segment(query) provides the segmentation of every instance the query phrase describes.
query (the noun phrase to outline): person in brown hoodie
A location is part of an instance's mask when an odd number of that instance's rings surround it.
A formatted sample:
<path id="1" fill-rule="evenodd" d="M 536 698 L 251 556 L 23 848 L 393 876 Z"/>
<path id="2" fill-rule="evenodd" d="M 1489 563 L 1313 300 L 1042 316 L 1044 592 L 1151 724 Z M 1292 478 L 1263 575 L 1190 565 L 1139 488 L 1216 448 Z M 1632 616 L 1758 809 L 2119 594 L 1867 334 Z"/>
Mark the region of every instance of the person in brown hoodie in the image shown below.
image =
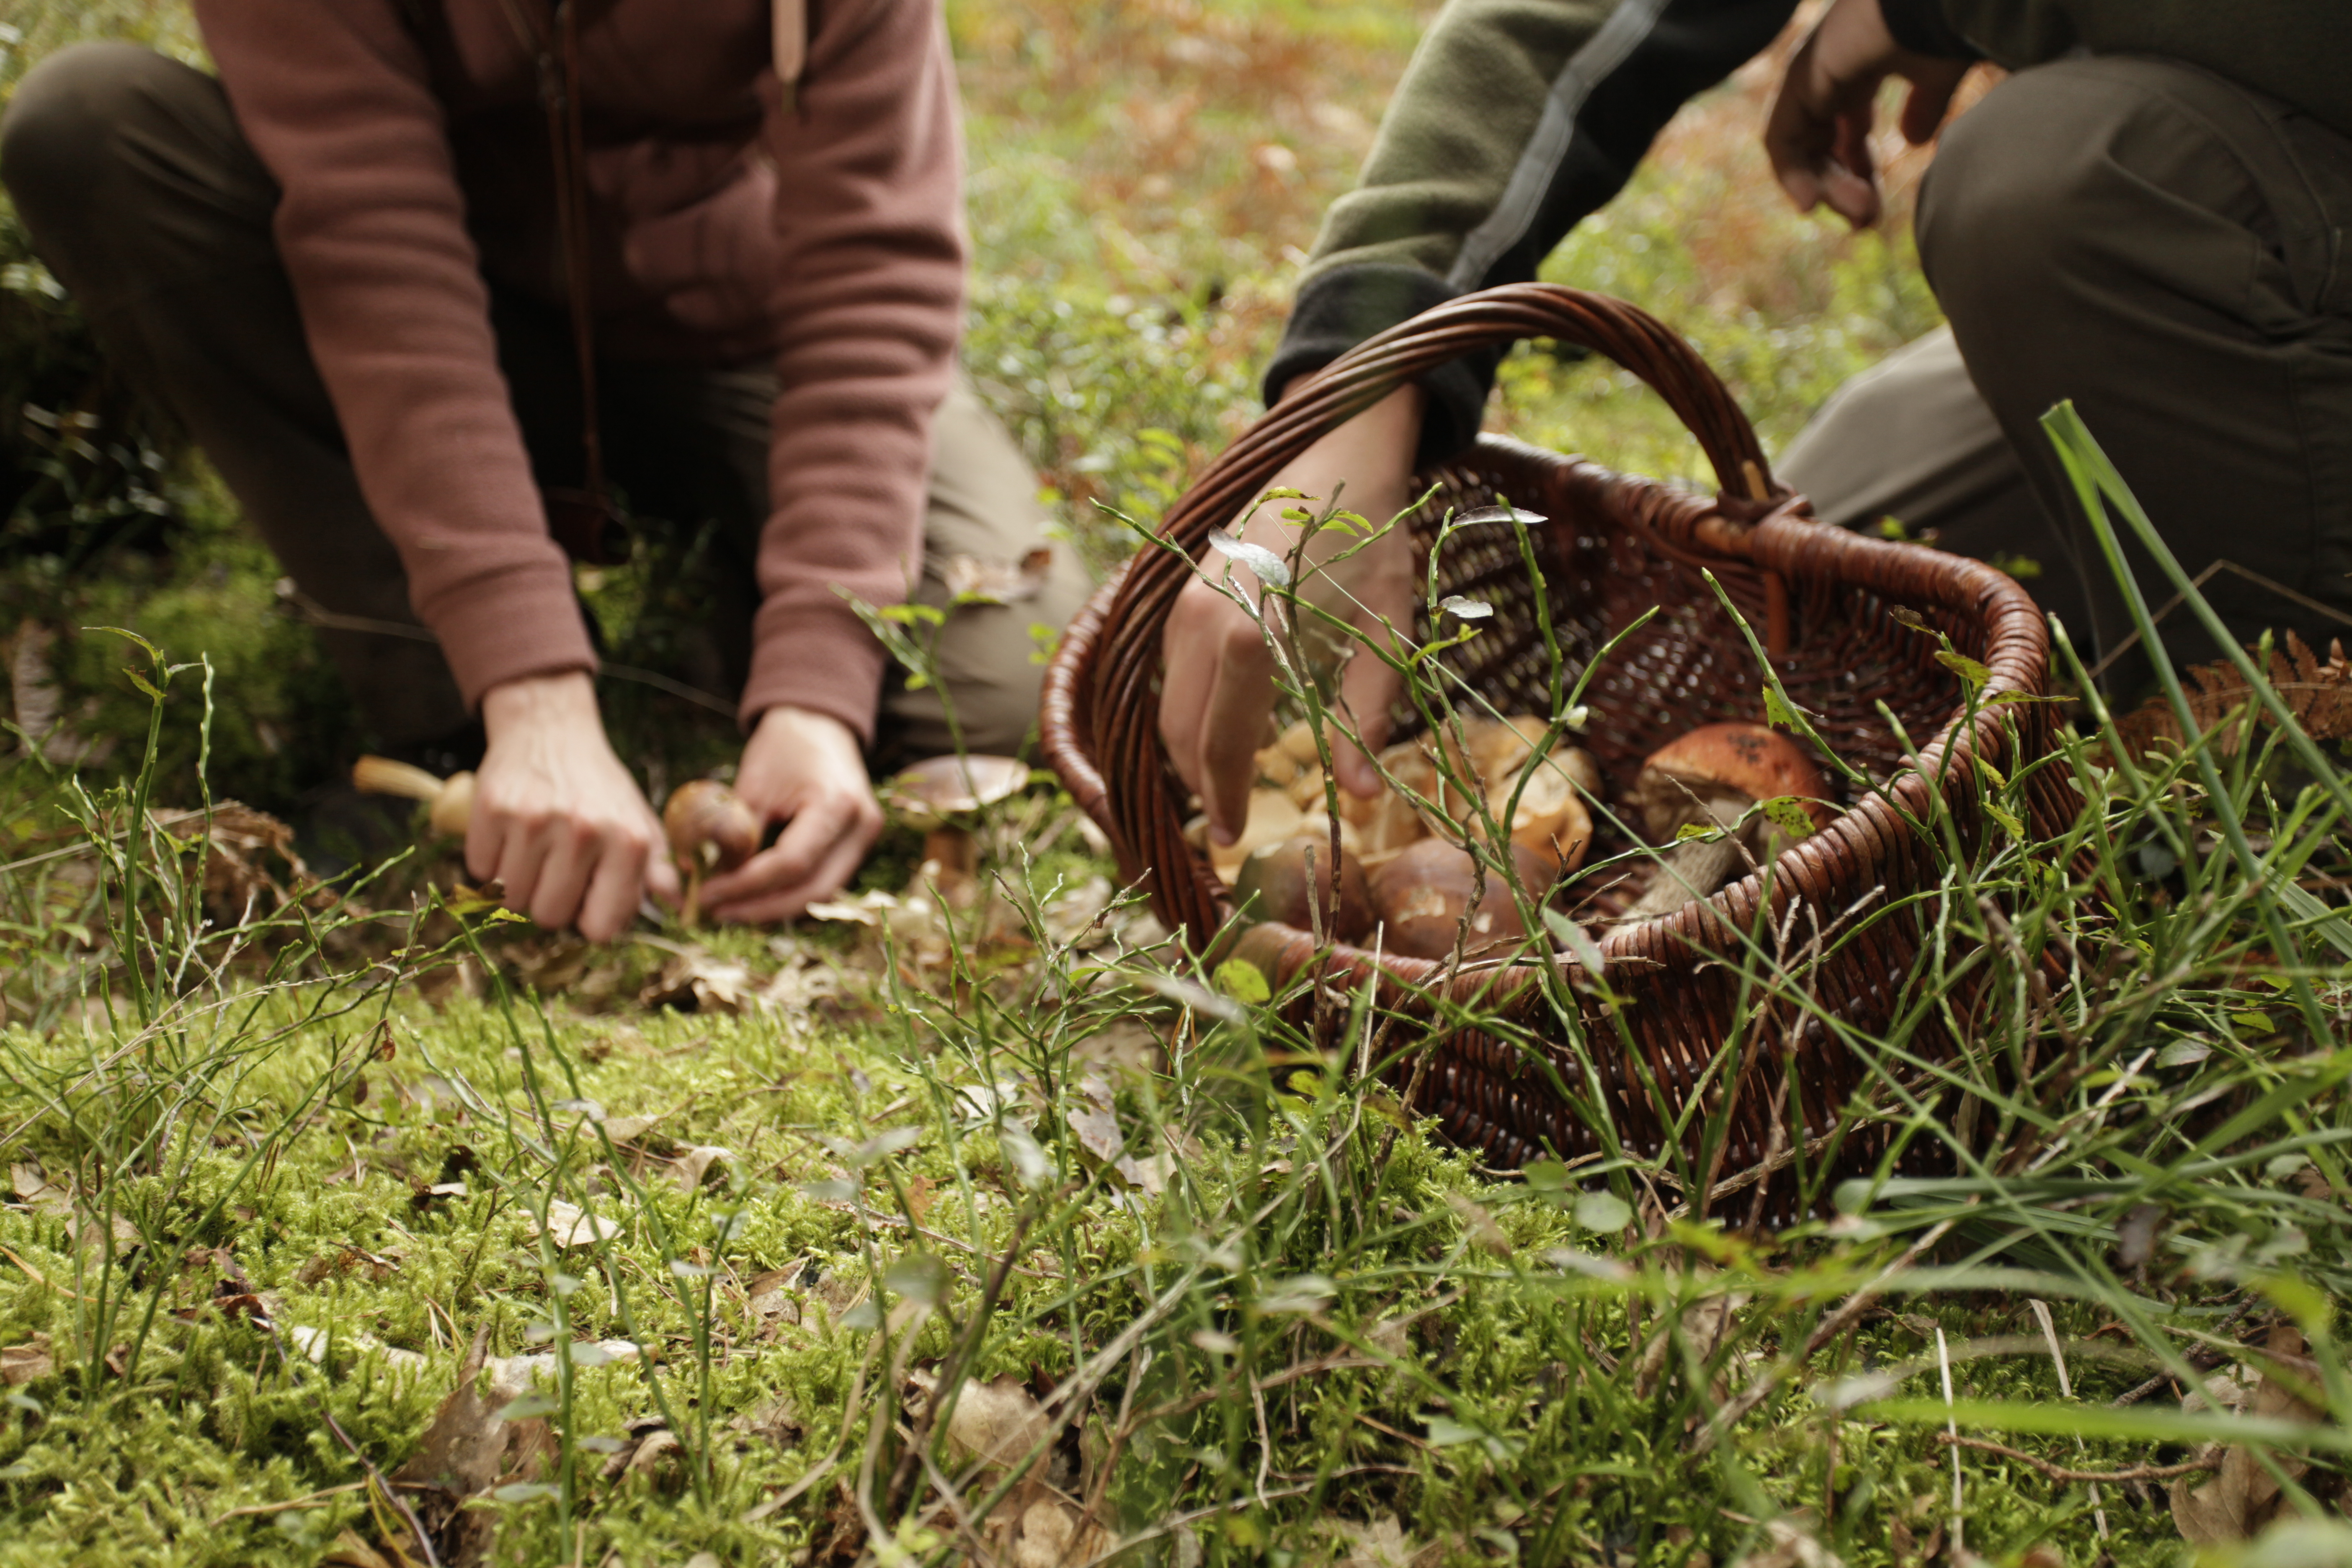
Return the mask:
<path id="1" fill-rule="evenodd" d="M 704 886 L 704 908 L 723 920 L 787 919 L 845 885 L 880 827 L 866 758 L 881 721 L 902 752 L 947 746 L 937 693 L 885 691 L 885 652 L 847 603 L 946 602 L 945 562 L 1054 554 L 1029 603 L 951 611 L 938 651 L 965 739 L 977 750 L 1017 748 L 1035 712 L 1030 626 L 1066 621 L 1087 590 L 1082 570 L 1042 537 L 1034 476 L 954 372 L 965 260 L 955 84 L 937 0 L 195 0 L 218 79 L 131 45 L 64 50 L 23 80 L 0 132 L 0 171 L 42 257 L 86 308 L 102 342 L 192 429 L 311 608 L 363 718 L 388 747 L 427 752 L 477 712 L 487 739 L 466 859 L 537 921 L 608 939 L 629 923 L 644 893 L 675 895 L 654 812 L 606 740 L 591 682 L 598 662 L 543 493 L 583 482 L 589 440 L 636 514 L 712 530 L 711 637 L 727 656 L 748 737 L 735 786 L 781 835 L 748 865 Z"/>

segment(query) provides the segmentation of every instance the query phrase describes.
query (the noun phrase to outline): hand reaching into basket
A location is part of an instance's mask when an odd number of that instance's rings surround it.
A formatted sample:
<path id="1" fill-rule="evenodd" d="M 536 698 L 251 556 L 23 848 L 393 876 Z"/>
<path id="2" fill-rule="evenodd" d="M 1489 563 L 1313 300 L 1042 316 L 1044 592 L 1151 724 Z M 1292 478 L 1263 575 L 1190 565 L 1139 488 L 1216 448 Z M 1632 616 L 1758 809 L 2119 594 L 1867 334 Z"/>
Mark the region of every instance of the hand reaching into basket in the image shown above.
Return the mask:
<path id="1" fill-rule="evenodd" d="M 1160 733 L 1183 783 L 1202 796 L 1215 842 L 1233 843 L 1245 820 L 1255 761 L 1275 701 L 1275 660 L 1257 625 L 1222 591 L 1225 562 L 1213 555 L 1207 566 L 1211 581 L 1196 576 L 1182 588 L 1164 631 Z M 1382 528 L 1409 504 L 1412 461 L 1421 432 L 1424 395 L 1409 385 L 1320 438 L 1275 476 L 1271 488 L 1302 491 L 1318 512 L 1337 495 L 1341 505 Z M 1409 626 L 1412 605 L 1412 549 L 1407 532 L 1400 527 L 1327 569 L 1317 569 L 1352 542 L 1338 531 L 1319 533 L 1307 544 L 1301 595 L 1372 637 L 1386 639 L 1385 625 Z M 1341 679 L 1339 700 L 1367 745 L 1377 751 L 1385 739 L 1389 711 L 1400 694 L 1397 676 L 1388 666 L 1358 647 Z M 1290 560 L 1300 529 L 1280 514 L 1303 503 L 1275 500 L 1261 506 L 1235 531 L 1242 539 Z M 1381 785 L 1366 753 L 1342 742 L 1333 759 L 1340 787 L 1369 799 Z M 1239 593 L 1256 594 L 1256 581 L 1244 567 L 1233 565 L 1229 584 Z"/>
<path id="2" fill-rule="evenodd" d="M 1780 182 L 1801 212 L 1825 203 L 1857 227 L 1873 225 L 1880 215 L 1881 203 L 1869 142 L 1878 89 L 1889 75 L 1903 77 L 1913 85 L 1899 122 L 1904 135 L 1914 145 L 1934 139 L 1970 60 L 1932 58 L 1903 48 L 1891 35 L 1877 0 L 1836 0 L 1792 56 L 1769 116 L 1763 142 Z"/>

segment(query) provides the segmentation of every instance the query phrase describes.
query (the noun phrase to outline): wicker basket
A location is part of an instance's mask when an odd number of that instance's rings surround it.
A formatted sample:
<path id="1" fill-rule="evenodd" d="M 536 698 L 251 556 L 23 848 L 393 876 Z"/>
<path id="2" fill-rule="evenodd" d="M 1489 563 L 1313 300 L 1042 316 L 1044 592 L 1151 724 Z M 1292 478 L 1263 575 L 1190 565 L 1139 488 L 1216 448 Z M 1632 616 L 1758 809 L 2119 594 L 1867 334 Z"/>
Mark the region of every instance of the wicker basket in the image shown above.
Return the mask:
<path id="1" fill-rule="evenodd" d="M 1782 681 L 1837 752 L 1883 787 L 1845 796 L 1832 825 L 1780 855 L 1766 879 L 1755 874 L 1660 920 L 1593 926 L 1619 1007 L 1612 1017 L 1584 989 L 1586 1046 L 1622 1146 L 1656 1154 L 1744 1006 L 1738 965 L 1718 956 L 1758 933 L 1812 1000 L 1766 1003 L 1735 1070 L 1706 1089 L 1711 1114 L 1731 1095 L 1727 1138 L 1704 1184 L 1793 1163 L 1864 1173 L 1881 1160 L 1891 1131 L 1873 1122 L 1822 1142 L 1869 1072 L 1812 1008 L 1870 1034 L 1885 1027 L 1918 956 L 1941 857 L 1918 828 L 1939 786 L 1962 834 L 1978 830 L 1977 756 L 2008 772 L 2050 747 L 2046 704 L 1992 702 L 2000 693 L 2042 693 L 2049 645 L 2040 612 L 2013 580 L 1979 562 L 1821 525 L 1803 499 L 1772 483 L 1752 430 L 1720 382 L 1680 339 L 1633 306 L 1564 288 L 1524 284 L 1461 298 L 1366 342 L 1260 421 L 1212 467 L 1167 517 L 1161 531 L 1195 557 L 1309 443 L 1412 377 L 1474 349 L 1533 336 L 1582 344 L 1608 356 L 1657 390 L 1702 445 L 1726 493 L 1713 499 L 1492 437 L 1422 479 L 1441 490 L 1412 521 L 1421 563 L 1445 514 L 1505 500 L 1550 520 L 1533 531 L 1559 643 L 1574 670 L 1646 609 L 1661 612 L 1611 655 L 1585 693 L 1593 716 L 1582 734 L 1621 819 L 1641 820 L 1627 797 L 1643 758 L 1666 740 L 1716 719 L 1761 720 L 1761 676 L 1746 640 L 1701 577 L 1710 569 L 1765 642 Z M 1187 799 L 1158 738 L 1161 630 L 1189 568 L 1174 552 L 1146 550 L 1072 624 L 1046 679 L 1043 728 L 1047 756 L 1168 924 L 1199 940 L 1232 913 L 1228 893 L 1183 836 Z M 1461 969 L 1339 946 L 1322 957 L 1328 977 L 1349 989 L 1373 979 L 1382 1005 L 1425 1016 L 1452 1001 L 1511 1019 L 1519 1038 L 1461 1027 L 1437 1040 L 1414 1107 L 1496 1166 L 1593 1153 L 1601 1141 L 1570 1099 L 1592 1097 L 1533 976 L 1534 959 Z M 1548 711 L 1549 668 L 1517 539 L 1491 527 L 1455 536 L 1439 566 L 1440 594 L 1468 594 L 1496 605 L 1491 629 L 1454 652 L 1454 665 L 1503 711 Z M 1889 614 L 1904 606 L 1992 672 L 1972 725 L 1962 731 L 1964 689 L 1929 638 Z M 1318 956 L 1307 931 L 1259 928 L 1250 949 L 1286 983 Z M 2054 832 L 2077 810 L 2071 784 L 2045 767 L 2030 786 L 2034 827 Z M 1769 1206 L 1741 1208 L 1776 1224 L 1792 1216 L 1793 1183 L 1773 1177 Z M 1615 913 L 1640 892 L 1629 882 L 1574 910 L 1585 921 Z M 1940 1022 L 1911 1040 L 1915 1058 L 1931 1063 L 1955 1047 Z M 1922 751 L 1911 758 L 1878 710 L 1882 702 Z M 1939 1149 L 1921 1139 L 1904 1168 L 1932 1168 Z M 1593 859 L 1631 847 L 1603 827 Z"/>

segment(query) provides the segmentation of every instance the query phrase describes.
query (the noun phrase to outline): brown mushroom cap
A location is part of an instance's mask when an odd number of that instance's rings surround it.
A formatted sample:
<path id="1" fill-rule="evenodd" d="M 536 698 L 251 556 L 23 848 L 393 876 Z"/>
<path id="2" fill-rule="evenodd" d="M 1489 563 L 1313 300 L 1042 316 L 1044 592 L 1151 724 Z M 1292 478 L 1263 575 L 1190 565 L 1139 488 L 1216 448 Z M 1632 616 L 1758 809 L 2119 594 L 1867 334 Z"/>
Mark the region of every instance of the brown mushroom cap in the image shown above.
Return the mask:
<path id="1" fill-rule="evenodd" d="M 950 820 L 1011 796 L 1026 786 L 1031 776 L 1028 765 L 1017 759 L 986 754 L 941 755 L 914 764 L 893 777 L 887 790 L 888 801 L 909 826 L 926 832 L 945 825 Z"/>
<path id="2" fill-rule="evenodd" d="M 1249 800 L 1247 818 L 1234 844 L 1219 845 L 1210 838 L 1207 852 L 1213 868 L 1219 879 L 1231 886 L 1245 858 L 1255 849 L 1292 836 L 1299 827 L 1302 813 L 1281 790 L 1261 789 L 1254 791 Z"/>
<path id="3" fill-rule="evenodd" d="M 1309 902 L 1323 902 L 1330 938 L 1354 943 L 1370 931 L 1375 917 L 1362 864 L 1342 846 L 1339 855 L 1339 897 L 1336 910 L 1330 907 L 1332 858 L 1328 834 L 1318 838 L 1304 833 L 1256 848 L 1242 863 L 1234 888 L 1234 903 L 1245 919 L 1276 921 L 1300 929 L 1312 929 L 1315 918 Z M 1311 886 L 1307 874 L 1307 851 L 1312 848 L 1316 872 Z"/>
<path id="4" fill-rule="evenodd" d="M 1707 725 L 1685 734 L 1654 752 L 1645 763 L 1635 792 L 1643 805 L 1646 826 L 1654 839 L 1670 838 L 1680 825 L 1699 819 L 1692 796 L 1703 802 L 1732 797 L 1741 805 L 1789 795 L 1826 803 L 1829 789 L 1819 769 L 1796 741 L 1761 725 L 1733 721 Z"/>
<path id="5" fill-rule="evenodd" d="M 754 812 L 727 785 L 715 780 L 698 779 L 682 784 L 671 794 L 662 813 L 666 836 L 674 857 L 689 866 L 704 864 L 721 871 L 736 869 L 758 850 L 761 825 Z"/>
<path id="6" fill-rule="evenodd" d="M 1507 831 L 1513 842 L 1549 858 L 1562 872 L 1580 867 L 1593 833 L 1590 816 L 1576 789 L 1588 776 L 1597 779 L 1585 752 L 1563 748 L 1491 785 L 1487 805 L 1498 821 L 1510 810 Z M 1517 795 L 1517 809 L 1512 812 L 1513 795 Z"/>
<path id="7" fill-rule="evenodd" d="M 1476 868 L 1470 852 L 1444 839 L 1429 838 L 1412 845 L 1372 874 L 1370 894 L 1384 927 L 1381 939 L 1382 950 L 1406 956 L 1432 959 L 1448 958 L 1476 879 Z M 1501 872 L 1488 870 L 1483 894 L 1471 914 L 1465 955 L 1472 957 L 1525 942 L 1528 933 L 1512 890 Z M 1517 872 L 1531 896 L 1542 899 L 1558 869 L 1551 858 L 1520 845 L 1511 847 Z"/>

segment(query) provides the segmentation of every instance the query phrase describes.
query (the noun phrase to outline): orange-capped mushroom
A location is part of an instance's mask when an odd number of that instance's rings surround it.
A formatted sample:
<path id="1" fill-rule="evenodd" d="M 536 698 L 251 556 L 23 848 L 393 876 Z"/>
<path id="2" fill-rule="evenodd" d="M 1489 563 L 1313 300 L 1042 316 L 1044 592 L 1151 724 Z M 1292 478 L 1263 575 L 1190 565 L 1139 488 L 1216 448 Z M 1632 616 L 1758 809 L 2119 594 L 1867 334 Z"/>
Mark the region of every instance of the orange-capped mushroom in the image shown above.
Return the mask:
<path id="1" fill-rule="evenodd" d="M 1758 801 L 1794 795 L 1809 803 L 1806 813 L 1818 826 L 1830 814 L 1827 782 L 1811 758 L 1794 740 L 1761 725 L 1732 721 L 1703 726 L 1658 749 L 1645 763 L 1633 792 L 1651 839 L 1664 846 L 1651 886 L 1626 913 L 1626 920 L 1652 919 L 1710 894 L 1738 873 L 1752 856 L 1758 865 L 1770 861 L 1792 840 L 1769 819 L 1741 825 Z M 1724 830 L 1712 837 L 1676 842 L 1682 829 L 1694 826 Z"/>

